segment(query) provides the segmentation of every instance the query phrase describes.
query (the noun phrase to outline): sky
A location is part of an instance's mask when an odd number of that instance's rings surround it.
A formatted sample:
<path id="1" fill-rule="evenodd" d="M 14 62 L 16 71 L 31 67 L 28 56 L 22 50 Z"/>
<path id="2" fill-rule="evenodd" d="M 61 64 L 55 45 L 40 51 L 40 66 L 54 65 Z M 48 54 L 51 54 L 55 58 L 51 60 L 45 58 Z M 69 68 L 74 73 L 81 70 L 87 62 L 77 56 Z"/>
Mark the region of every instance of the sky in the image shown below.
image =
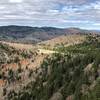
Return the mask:
<path id="1" fill-rule="evenodd" d="M 31 26 L 35 27 L 37 26 L 41 27 L 45 26 L 52 27 L 59 27 L 63 28 L 72 27 L 77 27 L 87 29 L 96 29 L 100 30 L 100 0 L 0 0 L 0 26 L 9 25 L 19 25 L 23 26 L 23 25 L 27 26 Z"/>

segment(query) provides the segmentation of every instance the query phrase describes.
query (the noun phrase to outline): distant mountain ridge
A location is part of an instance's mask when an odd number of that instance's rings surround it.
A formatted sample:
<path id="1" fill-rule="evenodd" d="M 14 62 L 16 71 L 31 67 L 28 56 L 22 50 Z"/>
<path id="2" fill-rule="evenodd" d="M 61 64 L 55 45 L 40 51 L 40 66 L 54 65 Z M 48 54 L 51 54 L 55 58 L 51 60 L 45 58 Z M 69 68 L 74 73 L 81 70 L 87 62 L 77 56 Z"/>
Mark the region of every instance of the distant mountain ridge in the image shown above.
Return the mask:
<path id="1" fill-rule="evenodd" d="M 97 32 L 93 31 L 90 31 L 77 28 L 63 28 L 47 27 L 35 27 L 23 26 L 19 26 L 11 25 L 9 26 L 1 26 L 0 29 L 0 40 L 15 41 L 17 42 L 30 43 L 30 42 L 33 43 L 45 40 L 51 39 L 58 36 L 62 35 L 73 34 L 82 34 L 86 33 L 84 34 L 91 33 L 99 33 L 96 31 Z"/>

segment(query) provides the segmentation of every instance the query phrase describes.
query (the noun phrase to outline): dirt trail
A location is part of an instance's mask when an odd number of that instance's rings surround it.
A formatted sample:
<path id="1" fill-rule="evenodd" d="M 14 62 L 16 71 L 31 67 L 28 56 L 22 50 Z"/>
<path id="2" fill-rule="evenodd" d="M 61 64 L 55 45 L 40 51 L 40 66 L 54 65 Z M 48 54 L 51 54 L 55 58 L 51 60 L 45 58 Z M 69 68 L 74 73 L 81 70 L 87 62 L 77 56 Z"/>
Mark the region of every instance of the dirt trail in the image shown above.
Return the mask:
<path id="1" fill-rule="evenodd" d="M 51 54 L 56 53 L 56 51 L 43 49 L 38 49 L 38 54 Z"/>

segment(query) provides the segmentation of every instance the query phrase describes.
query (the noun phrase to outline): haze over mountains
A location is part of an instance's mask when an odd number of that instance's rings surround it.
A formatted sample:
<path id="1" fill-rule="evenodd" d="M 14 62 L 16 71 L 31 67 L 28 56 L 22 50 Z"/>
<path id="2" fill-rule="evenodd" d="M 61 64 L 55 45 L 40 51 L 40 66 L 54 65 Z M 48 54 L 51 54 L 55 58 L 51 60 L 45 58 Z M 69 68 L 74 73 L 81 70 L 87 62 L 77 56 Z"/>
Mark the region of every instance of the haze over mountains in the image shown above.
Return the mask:
<path id="1" fill-rule="evenodd" d="M 46 40 L 51 39 L 58 36 L 62 35 L 73 34 L 80 34 L 95 33 L 99 33 L 99 31 L 91 30 L 92 31 L 88 30 L 85 30 L 77 28 L 63 28 L 47 27 L 35 27 L 23 26 L 19 26 L 11 25 L 9 26 L 1 26 L 0 29 L 0 40 L 4 40 L 17 42 L 28 43 L 34 43 L 39 42 L 43 40 Z"/>

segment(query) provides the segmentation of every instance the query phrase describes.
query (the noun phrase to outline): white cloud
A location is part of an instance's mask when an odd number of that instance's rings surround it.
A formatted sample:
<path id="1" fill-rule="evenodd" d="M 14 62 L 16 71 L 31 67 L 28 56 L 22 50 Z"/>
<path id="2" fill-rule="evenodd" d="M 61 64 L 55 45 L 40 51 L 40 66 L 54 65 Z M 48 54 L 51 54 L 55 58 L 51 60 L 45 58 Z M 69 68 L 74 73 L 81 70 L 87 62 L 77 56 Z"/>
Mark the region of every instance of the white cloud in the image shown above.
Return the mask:
<path id="1" fill-rule="evenodd" d="M 23 2 L 23 0 L 9 0 L 10 3 L 19 3 Z"/>
<path id="2" fill-rule="evenodd" d="M 94 26 L 100 26 L 100 23 L 93 23 Z"/>
<path id="3" fill-rule="evenodd" d="M 93 25 L 90 23 L 95 22 L 100 22 L 100 2 L 99 0 L 95 0 L 95 2 L 89 2 L 92 0 L 0 0 L 0 21 L 6 23 L 12 23 L 21 24 L 25 23 L 29 25 L 30 22 L 30 26 L 31 25 L 33 21 L 33 25 L 47 25 L 61 26 L 61 27 L 65 25 L 66 28 L 69 25 L 78 25 L 80 26 L 85 24 L 89 25 Z"/>

